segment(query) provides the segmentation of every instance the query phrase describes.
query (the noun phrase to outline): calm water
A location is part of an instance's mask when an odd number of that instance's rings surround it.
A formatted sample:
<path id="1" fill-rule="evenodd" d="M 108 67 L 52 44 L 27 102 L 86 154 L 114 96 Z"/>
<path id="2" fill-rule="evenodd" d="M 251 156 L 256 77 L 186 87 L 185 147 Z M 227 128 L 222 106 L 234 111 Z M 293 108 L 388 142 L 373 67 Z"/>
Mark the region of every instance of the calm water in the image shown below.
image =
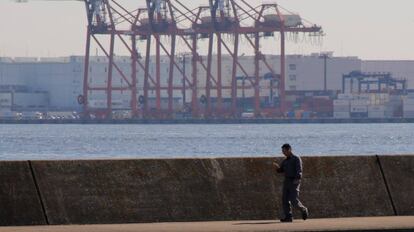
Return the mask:
<path id="1" fill-rule="evenodd" d="M 293 145 L 296 153 L 307 156 L 318 155 L 383 154 L 414 154 L 414 124 L 331 124 L 291 125 L 286 124 L 282 125 L 0 125 L 0 160 L 52 159 L 118 158 L 185 157 L 209 157 L 270 156 L 280 154 L 279 149 L 281 144 L 288 142 Z"/>

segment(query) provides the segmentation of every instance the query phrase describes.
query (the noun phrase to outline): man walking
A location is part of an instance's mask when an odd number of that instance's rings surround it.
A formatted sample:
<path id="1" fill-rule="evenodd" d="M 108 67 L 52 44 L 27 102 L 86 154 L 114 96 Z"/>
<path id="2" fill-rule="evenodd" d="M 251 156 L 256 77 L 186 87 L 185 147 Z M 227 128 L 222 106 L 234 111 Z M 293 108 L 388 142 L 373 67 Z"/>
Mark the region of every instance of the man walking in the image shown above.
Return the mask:
<path id="1" fill-rule="evenodd" d="M 300 185 L 302 176 L 302 162 L 300 158 L 292 153 L 292 149 L 289 144 L 285 144 L 280 148 L 282 148 L 282 152 L 286 157 L 280 166 L 275 162 L 274 164 L 277 168 L 277 173 L 284 173 L 285 178 L 283 185 L 283 197 L 282 195 L 283 210 L 286 217 L 280 220 L 282 222 L 293 222 L 292 206 L 301 210 L 303 220 L 306 220 L 308 217 L 308 209 L 302 204 L 298 198 L 300 189 Z"/>

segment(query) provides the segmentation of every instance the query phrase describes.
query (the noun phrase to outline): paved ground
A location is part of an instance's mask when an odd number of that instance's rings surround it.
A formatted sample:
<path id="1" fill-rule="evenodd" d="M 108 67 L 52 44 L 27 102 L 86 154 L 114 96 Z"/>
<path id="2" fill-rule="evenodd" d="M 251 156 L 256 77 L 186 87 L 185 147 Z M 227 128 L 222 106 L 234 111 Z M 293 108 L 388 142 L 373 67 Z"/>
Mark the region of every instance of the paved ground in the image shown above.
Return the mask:
<path id="1" fill-rule="evenodd" d="M 405 217 L 386 217 L 356 218 L 320 219 L 313 219 L 305 221 L 299 219 L 293 223 L 286 224 L 275 221 L 237 221 L 215 222 L 199 222 L 177 223 L 160 223 L 138 224 L 104 225 L 83 225 L 61 226 L 43 226 L 21 227 L 0 227 L 0 232 L 133 232 L 188 232 L 198 231 L 203 232 L 242 232 L 247 231 L 251 232 L 292 231 L 384 231 L 414 231 L 414 216 L 409 216 Z"/>

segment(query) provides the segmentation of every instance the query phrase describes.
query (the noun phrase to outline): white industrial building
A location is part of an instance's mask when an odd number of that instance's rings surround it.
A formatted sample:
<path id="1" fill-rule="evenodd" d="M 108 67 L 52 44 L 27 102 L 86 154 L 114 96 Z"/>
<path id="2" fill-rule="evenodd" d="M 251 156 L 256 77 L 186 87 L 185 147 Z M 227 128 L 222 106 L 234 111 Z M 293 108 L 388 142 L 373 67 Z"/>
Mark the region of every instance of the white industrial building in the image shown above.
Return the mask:
<path id="1" fill-rule="evenodd" d="M 317 91 L 324 90 L 324 67 L 325 69 L 324 59 L 318 54 L 314 54 L 310 56 L 287 56 L 286 90 L 295 91 Z M 327 70 L 327 90 L 336 91 L 340 91 L 342 88 L 342 76 L 356 70 L 361 70 L 361 60 L 357 57 L 332 57 L 328 57 L 326 66 Z"/>
<path id="2" fill-rule="evenodd" d="M 0 105 L 2 109 L 10 107 L 20 111 L 29 110 L 80 111 L 81 107 L 77 101 L 77 96 L 82 93 L 84 66 L 84 58 L 74 56 L 59 58 L 0 58 Z M 342 90 L 342 75 L 357 70 L 365 72 L 392 72 L 395 76 L 407 79 L 409 88 L 414 88 L 414 61 L 363 61 L 356 57 L 338 57 L 330 56 L 327 60 L 327 90 L 338 91 Z M 286 80 L 285 89 L 289 91 L 319 91 L 324 90 L 324 59 L 318 54 L 310 55 L 287 55 L 286 70 Z M 90 63 L 90 85 L 105 87 L 108 69 L 107 58 L 103 57 L 92 57 Z M 223 86 L 230 86 L 231 81 L 232 61 L 227 55 L 222 58 L 222 70 Z M 130 105 L 130 91 L 118 91 L 113 93 L 113 98 L 122 108 Z M 131 66 L 129 57 L 116 57 L 115 62 L 128 78 L 130 75 Z M 250 56 L 239 56 L 239 62 L 250 75 L 254 75 L 254 58 Z M 204 69 L 198 64 L 198 78 L 199 96 L 203 95 L 207 75 Z M 161 70 L 162 85 L 167 86 L 169 67 L 168 58 L 162 57 L 161 61 L 162 65 Z M 104 92 L 93 91 L 90 96 L 93 104 L 100 105 L 105 105 L 106 98 Z M 276 74 L 280 73 L 279 56 L 266 56 L 266 59 Z M 122 79 L 118 72 L 114 69 L 113 86 L 123 87 L 127 85 Z M 144 71 L 138 67 L 138 95 L 142 94 Z M 174 72 L 174 86 L 182 86 L 182 76 L 175 67 Z M 187 57 L 185 64 L 186 75 L 191 79 L 191 57 Z M 182 102 L 182 90 L 174 90 L 175 104 Z M 265 65 L 261 62 L 260 75 L 263 76 L 269 72 Z M 150 64 L 150 75 L 155 76 L 155 58 Z M 213 58 L 213 77 L 217 72 L 217 60 Z M 223 97 L 230 97 L 230 89 L 223 91 Z M 245 96 L 253 96 L 253 88 L 245 92 Z M 189 90 L 186 96 L 187 101 L 191 101 L 191 93 Z M 245 75 L 239 68 L 237 76 L 241 77 Z M 266 81 L 262 81 L 260 86 L 265 87 L 269 85 Z M 167 97 L 167 90 L 162 90 L 162 97 Z M 260 95 L 267 95 L 269 91 L 263 90 Z M 150 91 L 150 98 L 155 96 L 154 91 Z M 211 92 L 211 97 L 216 96 L 215 90 Z M 177 64 L 184 65 L 177 57 Z"/>

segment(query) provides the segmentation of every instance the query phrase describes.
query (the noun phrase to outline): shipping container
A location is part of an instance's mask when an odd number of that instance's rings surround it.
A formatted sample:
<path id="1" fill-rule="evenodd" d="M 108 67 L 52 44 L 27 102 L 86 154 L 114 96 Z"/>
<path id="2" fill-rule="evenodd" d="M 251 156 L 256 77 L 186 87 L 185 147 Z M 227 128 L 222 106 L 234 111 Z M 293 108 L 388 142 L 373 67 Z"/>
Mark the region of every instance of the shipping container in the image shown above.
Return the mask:
<path id="1" fill-rule="evenodd" d="M 349 106 L 341 105 L 334 105 L 333 111 L 336 112 L 349 112 L 350 110 L 350 106 L 348 105 Z"/>
<path id="2" fill-rule="evenodd" d="M 353 96 L 353 99 L 356 100 L 364 100 L 369 101 L 371 96 L 370 94 L 357 94 Z"/>
<path id="3" fill-rule="evenodd" d="M 351 118 L 367 118 L 368 116 L 368 112 L 351 112 L 350 114 Z"/>
<path id="4" fill-rule="evenodd" d="M 351 94 L 338 94 L 338 99 L 341 100 L 353 100 L 353 95 Z"/>
<path id="5" fill-rule="evenodd" d="M 333 103 L 334 106 L 348 106 L 350 105 L 350 101 L 348 100 L 334 100 Z"/>
<path id="6" fill-rule="evenodd" d="M 343 119 L 350 118 L 350 112 L 334 112 L 334 118 Z"/>
<path id="7" fill-rule="evenodd" d="M 368 117 L 371 118 L 387 118 L 385 111 L 369 111 L 368 113 Z"/>
<path id="8" fill-rule="evenodd" d="M 359 105 L 360 106 L 351 106 L 350 112 L 353 113 L 366 113 L 368 111 L 368 107 L 367 106 L 363 106 Z"/>
<path id="9" fill-rule="evenodd" d="M 311 118 L 312 113 L 310 112 L 303 112 L 302 115 L 303 120 L 304 119 L 308 119 Z"/>
<path id="10" fill-rule="evenodd" d="M 369 100 L 363 100 L 359 99 L 357 100 L 352 100 L 351 103 L 351 107 L 356 106 L 365 106 L 369 105 L 370 101 L 369 103 Z"/>
<path id="11" fill-rule="evenodd" d="M 251 119 L 255 118 L 255 116 L 254 112 L 243 112 L 241 115 L 242 118 L 245 119 Z"/>
<path id="12" fill-rule="evenodd" d="M 290 118 L 294 118 L 295 116 L 295 112 L 291 111 L 287 113 L 287 117 Z"/>
<path id="13" fill-rule="evenodd" d="M 372 105 L 368 106 L 368 112 L 385 112 L 387 107 L 384 105 Z"/>
<path id="14" fill-rule="evenodd" d="M 297 119 L 301 119 L 302 117 L 302 113 L 305 111 L 301 110 L 296 110 L 295 113 L 295 118 Z"/>

